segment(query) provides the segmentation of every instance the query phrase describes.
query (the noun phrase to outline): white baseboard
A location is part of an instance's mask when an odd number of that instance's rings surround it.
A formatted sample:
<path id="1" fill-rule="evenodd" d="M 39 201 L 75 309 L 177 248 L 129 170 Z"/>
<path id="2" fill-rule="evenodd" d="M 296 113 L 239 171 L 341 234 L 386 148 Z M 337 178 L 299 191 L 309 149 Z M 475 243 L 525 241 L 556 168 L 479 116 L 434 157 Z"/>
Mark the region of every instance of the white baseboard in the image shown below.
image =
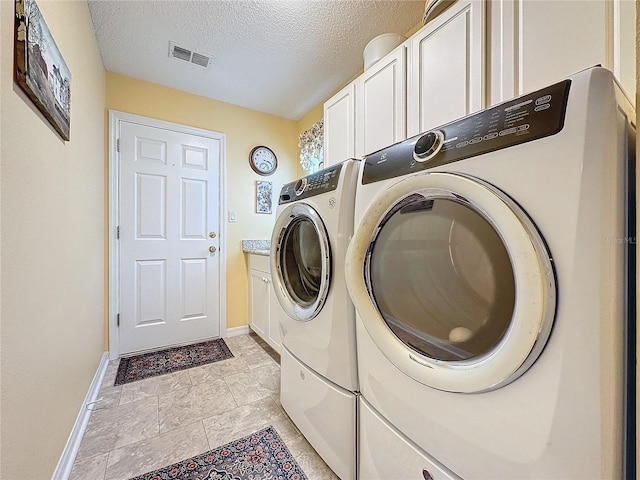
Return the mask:
<path id="1" fill-rule="evenodd" d="M 109 361 L 109 352 L 104 352 L 97 370 L 81 408 L 65 447 L 54 472 L 52 476 L 52 480 L 67 480 L 69 477 L 91 414 L 91 410 L 87 406 L 96 401 L 104 378 Z"/>
<path id="2" fill-rule="evenodd" d="M 248 334 L 251 332 L 249 325 L 245 325 L 243 326 L 228 328 L 226 333 L 226 337 L 230 337 Z"/>

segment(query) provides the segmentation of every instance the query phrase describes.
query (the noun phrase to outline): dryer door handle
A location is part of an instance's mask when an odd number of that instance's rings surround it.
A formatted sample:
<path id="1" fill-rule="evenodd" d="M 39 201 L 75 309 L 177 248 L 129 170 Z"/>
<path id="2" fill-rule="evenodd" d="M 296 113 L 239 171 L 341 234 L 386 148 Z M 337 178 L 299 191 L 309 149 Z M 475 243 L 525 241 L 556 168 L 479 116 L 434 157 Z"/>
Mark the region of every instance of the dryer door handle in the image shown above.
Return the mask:
<path id="1" fill-rule="evenodd" d="M 427 469 L 423 469 L 422 474 L 424 479 L 427 480 L 434 480 L 432 476 Z"/>

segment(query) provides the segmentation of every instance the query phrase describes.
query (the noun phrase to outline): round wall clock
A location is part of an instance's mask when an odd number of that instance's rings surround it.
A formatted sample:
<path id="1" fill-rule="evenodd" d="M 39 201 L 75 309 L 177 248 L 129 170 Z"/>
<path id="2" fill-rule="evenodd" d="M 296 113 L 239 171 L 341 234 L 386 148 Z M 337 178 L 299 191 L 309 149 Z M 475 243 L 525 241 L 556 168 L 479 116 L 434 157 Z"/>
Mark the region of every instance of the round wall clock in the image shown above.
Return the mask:
<path id="1" fill-rule="evenodd" d="M 249 156 L 249 161 L 252 168 L 255 172 L 261 175 L 271 175 L 276 171 L 277 165 L 277 158 L 274 152 L 269 148 L 265 146 L 255 146 L 252 150 Z"/>

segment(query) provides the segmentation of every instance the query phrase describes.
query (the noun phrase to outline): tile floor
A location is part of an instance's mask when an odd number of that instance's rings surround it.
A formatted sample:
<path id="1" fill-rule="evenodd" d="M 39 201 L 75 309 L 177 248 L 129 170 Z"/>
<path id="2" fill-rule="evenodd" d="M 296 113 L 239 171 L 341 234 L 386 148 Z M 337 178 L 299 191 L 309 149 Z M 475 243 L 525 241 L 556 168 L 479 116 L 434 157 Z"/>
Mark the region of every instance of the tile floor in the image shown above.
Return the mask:
<path id="1" fill-rule="evenodd" d="M 166 375 L 113 387 L 118 361 L 109 364 L 97 402 L 89 407 L 93 410 L 70 476 L 70 480 L 124 480 L 171 464 L 212 449 L 270 425 L 274 426 L 294 457 L 310 480 L 338 480 L 289 419 L 279 402 L 280 372 L 278 355 L 254 333 L 225 339 L 235 358 Z"/>

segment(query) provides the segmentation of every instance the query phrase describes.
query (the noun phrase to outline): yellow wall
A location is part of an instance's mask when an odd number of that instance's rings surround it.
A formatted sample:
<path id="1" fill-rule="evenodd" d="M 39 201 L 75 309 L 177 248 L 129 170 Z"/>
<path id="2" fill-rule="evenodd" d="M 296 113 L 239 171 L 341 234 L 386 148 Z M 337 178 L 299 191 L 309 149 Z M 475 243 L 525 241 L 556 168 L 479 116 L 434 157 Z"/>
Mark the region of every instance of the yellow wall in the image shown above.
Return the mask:
<path id="1" fill-rule="evenodd" d="M 38 5 L 71 73 L 71 141 L 63 142 L 13 82 L 13 32 L 14 2 L 3 0 L 0 4 L 0 159 L 1 284 L 0 299 L 2 311 L 0 322 L 1 404 L 1 449 L 0 478 L 10 480 L 51 478 L 103 354 L 104 290 L 104 101 L 105 75 L 86 2 L 38 0 Z"/>
<path id="2" fill-rule="evenodd" d="M 106 108 L 223 133 L 226 137 L 227 209 L 237 211 L 237 223 L 227 223 L 227 324 L 228 328 L 246 325 L 248 321 L 248 290 L 246 256 L 242 251 L 241 243 L 242 239 L 270 239 L 276 213 L 275 203 L 272 215 L 255 213 L 255 180 L 272 181 L 276 200 L 282 184 L 297 178 L 297 131 L 295 122 L 244 108 L 109 72 L 106 77 Z M 278 158 L 278 169 L 275 174 L 265 177 L 257 175 L 249 166 L 248 155 L 255 145 L 266 145 L 274 151 Z"/>

